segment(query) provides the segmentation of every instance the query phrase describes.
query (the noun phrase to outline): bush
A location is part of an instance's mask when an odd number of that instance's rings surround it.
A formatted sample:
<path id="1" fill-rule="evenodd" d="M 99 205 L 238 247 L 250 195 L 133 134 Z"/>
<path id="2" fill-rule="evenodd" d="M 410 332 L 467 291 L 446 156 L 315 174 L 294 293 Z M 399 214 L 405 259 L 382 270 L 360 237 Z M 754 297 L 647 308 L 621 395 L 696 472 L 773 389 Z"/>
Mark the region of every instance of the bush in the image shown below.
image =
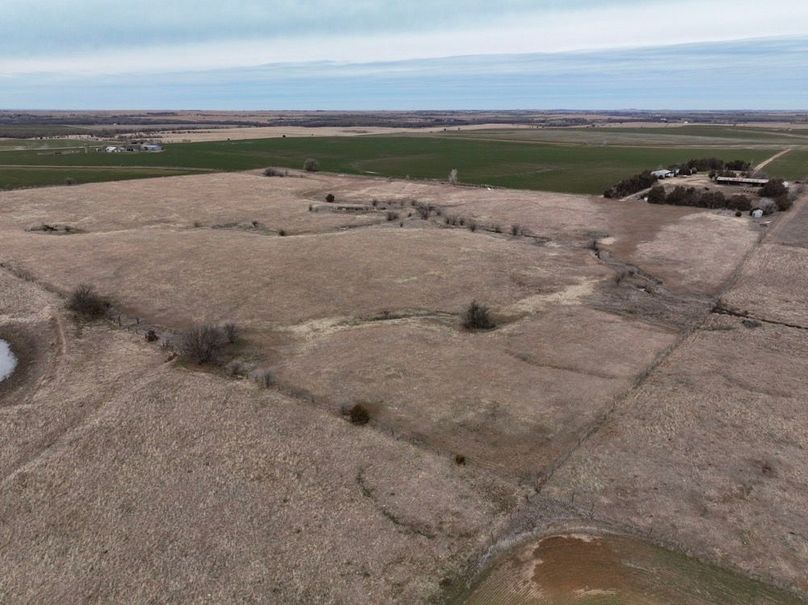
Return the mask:
<path id="1" fill-rule="evenodd" d="M 512 224 L 510 228 L 511 235 L 514 236 L 518 236 L 523 234 L 523 230 L 521 226 L 518 224 Z"/>
<path id="2" fill-rule="evenodd" d="M 399 213 L 391 211 L 386 212 L 386 219 L 388 222 L 392 222 L 399 219 L 400 217 Z"/>
<path id="3" fill-rule="evenodd" d="M 177 352 L 186 361 L 201 364 L 213 362 L 226 342 L 226 338 L 220 328 L 209 324 L 203 324 L 194 326 L 187 331 L 180 334 L 177 343 Z"/>
<path id="4" fill-rule="evenodd" d="M 370 414 L 368 409 L 363 405 L 358 403 L 351 407 L 348 413 L 349 419 L 352 424 L 359 425 L 365 425 L 369 423 L 370 419 Z"/>
<path id="5" fill-rule="evenodd" d="M 418 204 L 416 207 L 417 212 L 422 220 L 428 220 L 430 216 L 432 209 L 428 204 Z"/>
<path id="6" fill-rule="evenodd" d="M 158 335 L 154 329 L 150 329 L 145 333 L 145 338 L 146 342 L 152 343 L 158 341 L 159 339 Z"/>
<path id="7" fill-rule="evenodd" d="M 786 211 L 790 210 L 793 205 L 793 201 L 787 194 L 777 197 L 775 200 L 775 202 L 779 211 Z"/>
<path id="8" fill-rule="evenodd" d="M 466 310 L 464 314 L 463 325 L 467 330 L 489 330 L 497 327 L 490 315 L 489 309 L 486 306 L 473 301 Z"/>
<path id="9" fill-rule="evenodd" d="M 731 210 L 742 211 L 750 211 L 752 208 L 752 201 L 747 195 L 738 194 L 734 195 L 727 200 L 727 208 Z"/>
<path id="10" fill-rule="evenodd" d="M 334 203 L 335 201 L 335 196 L 332 194 L 330 193 L 326 195 L 325 200 L 328 203 Z"/>
<path id="11" fill-rule="evenodd" d="M 88 319 L 97 319 L 105 316 L 111 304 L 103 297 L 96 293 L 93 287 L 85 284 L 81 284 L 73 290 L 68 299 L 67 308 L 80 315 Z"/>
<path id="12" fill-rule="evenodd" d="M 269 177 L 284 177 L 288 176 L 288 170 L 284 170 L 272 167 L 269 167 L 264 170 L 264 176 Z"/>
<path id="13" fill-rule="evenodd" d="M 239 360 L 231 360 L 225 367 L 226 372 L 231 376 L 236 377 L 245 376 L 248 371 L 248 366 L 243 362 Z"/>
<path id="14" fill-rule="evenodd" d="M 468 229 L 472 232 L 476 232 L 477 228 L 477 222 L 473 220 L 469 220 L 467 223 Z"/>
<path id="15" fill-rule="evenodd" d="M 274 381 L 273 377 L 270 371 L 266 369 L 258 370 L 252 373 L 252 378 L 257 384 L 263 388 L 269 388 L 273 385 Z"/>
<path id="16" fill-rule="evenodd" d="M 648 202 L 654 204 L 661 204 L 665 203 L 666 199 L 666 192 L 664 187 L 660 185 L 655 185 L 657 186 L 652 187 L 648 195 Z"/>
<path id="17" fill-rule="evenodd" d="M 315 159 L 309 158 L 305 160 L 303 167 L 306 172 L 318 172 L 320 169 L 319 162 Z"/>
<path id="18" fill-rule="evenodd" d="M 228 322 L 222 325 L 222 332 L 226 340 L 230 344 L 235 344 L 239 339 L 239 334 L 238 329 L 235 323 L 231 322 Z"/>
<path id="19" fill-rule="evenodd" d="M 466 458 L 465 456 L 460 454 L 456 454 L 454 459 L 456 464 L 461 466 L 466 464 Z"/>

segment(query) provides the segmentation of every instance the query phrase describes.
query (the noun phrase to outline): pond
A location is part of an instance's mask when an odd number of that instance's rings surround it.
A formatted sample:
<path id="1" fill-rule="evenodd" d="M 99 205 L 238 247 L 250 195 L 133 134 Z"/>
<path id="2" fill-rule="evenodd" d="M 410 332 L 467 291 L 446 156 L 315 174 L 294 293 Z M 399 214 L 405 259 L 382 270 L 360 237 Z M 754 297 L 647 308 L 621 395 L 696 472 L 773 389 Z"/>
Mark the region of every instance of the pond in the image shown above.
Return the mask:
<path id="1" fill-rule="evenodd" d="M 10 376 L 14 370 L 17 364 L 17 360 L 13 353 L 9 344 L 0 338 L 0 382 L 1 382 Z"/>
<path id="2" fill-rule="evenodd" d="M 687 603 L 691 605 L 752 605 L 760 603 L 775 605 L 795 605 L 800 602 L 789 594 L 728 571 L 631 537 L 572 533 L 549 536 L 528 542 L 501 557 L 481 576 L 473 587 L 453 603 L 465 605 L 666 605 L 674 603 Z"/>

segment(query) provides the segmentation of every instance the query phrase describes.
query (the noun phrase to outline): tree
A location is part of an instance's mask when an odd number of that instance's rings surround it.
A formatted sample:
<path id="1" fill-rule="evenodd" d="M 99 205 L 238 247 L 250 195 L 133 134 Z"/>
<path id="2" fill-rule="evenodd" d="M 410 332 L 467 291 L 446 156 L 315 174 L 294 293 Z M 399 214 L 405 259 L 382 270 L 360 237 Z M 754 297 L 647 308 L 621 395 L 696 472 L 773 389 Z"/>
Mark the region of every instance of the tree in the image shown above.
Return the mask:
<path id="1" fill-rule="evenodd" d="M 457 185 L 458 181 L 458 172 L 456 168 L 454 168 L 450 171 L 449 175 L 448 180 L 451 185 Z"/>
<path id="2" fill-rule="evenodd" d="M 783 179 L 771 179 L 760 189 L 760 196 L 775 199 L 788 194 L 788 189 L 785 185 Z"/>
<path id="3" fill-rule="evenodd" d="M 315 159 L 311 158 L 307 158 L 304 163 L 304 170 L 308 172 L 316 172 L 320 170 L 319 162 Z"/>
<path id="4" fill-rule="evenodd" d="M 666 199 L 666 194 L 665 189 L 662 185 L 658 185 L 653 187 L 650 191 L 648 195 L 648 202 L 654 204 L 661 204 L 665 203 Z"/>

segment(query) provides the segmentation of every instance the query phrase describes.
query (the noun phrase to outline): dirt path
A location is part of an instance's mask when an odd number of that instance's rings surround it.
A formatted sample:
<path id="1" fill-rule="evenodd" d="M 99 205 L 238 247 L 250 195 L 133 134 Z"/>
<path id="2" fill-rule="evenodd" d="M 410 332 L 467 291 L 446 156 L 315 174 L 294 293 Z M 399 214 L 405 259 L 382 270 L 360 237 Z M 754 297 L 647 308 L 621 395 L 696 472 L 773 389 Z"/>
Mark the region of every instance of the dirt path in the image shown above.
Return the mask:
<path id="1" fill-rule="evenodd" d="M 792 150 L 792 148 L 788 148 L 784 150 L 765 160 L 759 164 L 753 169 L 756 171 L 760 171 L 773 162 L 787 154 Z"/>

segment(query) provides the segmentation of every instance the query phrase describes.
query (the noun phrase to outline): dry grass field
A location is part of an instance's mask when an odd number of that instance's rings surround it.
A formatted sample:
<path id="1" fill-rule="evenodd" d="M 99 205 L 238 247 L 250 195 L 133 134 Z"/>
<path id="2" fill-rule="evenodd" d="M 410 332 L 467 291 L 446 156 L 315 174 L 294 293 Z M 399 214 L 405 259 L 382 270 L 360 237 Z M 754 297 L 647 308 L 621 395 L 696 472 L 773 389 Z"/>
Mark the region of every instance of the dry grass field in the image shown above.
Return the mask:
<path id="1" fill-rule="evenodd" d="M 792 243 L 804 218 L 802 206 L 768 233 L 759 222 L 716 212 L 587 197 L 318 174 L 268 178 L 258 173 L 229 173 L 0 193 L 0 337 L 10 343 L 21 363 L 0 387 L 0 602 L 437 602 L 462 595 L 489 554 L 581 522 L 645 539 L 636 559 L 659 561 L 653 542 L 696 556 L 661 578 L 700 572 L 693 594 L 722 594 L 722 585 L 761 597 L 748 603 L 791 603 L 797 598 L 737 575 L 737 570 L 808 593 L 801 570 L 808 566 L 804 419 L 800 416 L 808 372 L 804 331 L 770 322 L 798 316 L 799 288 L 785 283 L 760 328 L 746 328 L 741 317 L 709 314 L 718 300 L 757 315 L 754 273 L 767 262 L 790 267 L 767 249 L 805 251 Z M 235 322 L 242 336 L 217 366 L 181 362 L 168 346 L 174 334 L 200 322 Z M 113 303 L 108 319 L 88 323 L 65 309 L 65 298 L 80 283 L 89 283 Z M 495 330 L 464 330 L 462 313 L 474 299 L 489 306 Z M 229 361 L 271 374 L 263 385 L 223 367 Z M 370 413 L 367 425 L 351 424 L 343 412 L 359 403 Z M 670 602 L 637 600 L 645 579 L 611 603 Z M 628 561 L 632 543 L 615 538 Z M 711 596 L 693 603 L 721 603 Z M 158 343 L 143 337 L 154 329 Z"/>

